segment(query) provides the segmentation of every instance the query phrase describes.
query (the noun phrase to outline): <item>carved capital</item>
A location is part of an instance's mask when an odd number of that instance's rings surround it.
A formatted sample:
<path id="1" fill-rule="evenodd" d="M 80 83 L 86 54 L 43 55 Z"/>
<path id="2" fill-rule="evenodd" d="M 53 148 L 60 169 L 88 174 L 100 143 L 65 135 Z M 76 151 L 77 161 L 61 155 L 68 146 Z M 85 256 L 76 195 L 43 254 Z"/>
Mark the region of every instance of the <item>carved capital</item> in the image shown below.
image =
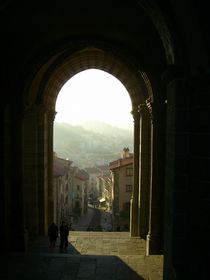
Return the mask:
<path id="1" fill-rule="evenodd" d="M 131 113 L 133 116 L 134 123 L 138 122 L 139 120 L 140 115 L 139 112 L 139 105 L 135 106 L 133 106 Z"/>
<path id="2" fill-rule="evenodd" d="M 153 113 L 153 102 L 152 102 L 150 97 L 146 99 L 144 103 L 140 104 L 139 103 L 138 110 L 141 115 L 141 112 L 144 112 L 146 109 L 149 114 L 151 120 L 153 123 L 154 118 Z"/>
<path id="3" fill-rule="evenodd" d="M 150 97 L 149 98 L 145 100 L 145 104 L 148 110 L 150 118 L 152 122 L 154 121 L 153 106 L 153 104 Z"/>
<path id="4" fill-rule="evenodd" d="M 46 114 L 47 112 L 47 115 L 48 121 L 53 122 L 54 122 L 55 116 L 57 112 L 55 110 L 51 109 L 52 110 L 47 110 Z"/>

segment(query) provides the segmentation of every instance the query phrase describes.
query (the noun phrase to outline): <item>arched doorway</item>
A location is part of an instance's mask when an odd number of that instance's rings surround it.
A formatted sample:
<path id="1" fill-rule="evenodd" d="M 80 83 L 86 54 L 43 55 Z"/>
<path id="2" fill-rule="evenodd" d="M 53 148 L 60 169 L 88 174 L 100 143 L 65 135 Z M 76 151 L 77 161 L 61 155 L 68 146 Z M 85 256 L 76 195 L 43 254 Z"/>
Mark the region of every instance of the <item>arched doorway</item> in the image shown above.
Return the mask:
<path id="1" fill-rule="evenodd" d="M 30 196 L 33 196 L 34 207 L 26 207 L 25 215 L 26 225 L 30 232 L 36 233 L 45 233 L 49 223 L 53 220 L 53 188 L 52 175 L 53 153 L 53 122 L 55 114 L 55 105 L 57 96 L 61 88 L 67 80 L 77 73 L 84 70 L 93 68 L 105 71 L 119 79 L 126 88 L 130 96 L 132 104 L 132 111 L 134 122 L 134 173 L 133 192 L 131 202 L 130 237 L 141 237 L 148 240 L 147 252 L 161 252 L 163 248 L 163 212 L 164 170 L 159 167 L 164 165 L 165 105 L 165 97 L 164 93 L 159 95 L 156 102 L 152 86 L 145 71 L 138 69 L 137 65 L 122 52 L 116 52 L 111 46 L 107 47 L 107 44 L 102 45 L 95 42 L 95 46 L 83 46 L 80 41 L 77 50 L 65 51 L 55 56 L 40 68 L 27 91 L 25 97 L 26 115 L 24 123 L 24 149 L 30 151 L 33 162 L 29 162 L 30 155 L 24 158 L 24 176 L 25 182 L 24 187 L 27 188 L 28 177 L 30 180 L 30 194 L 28 191 L 25 202 L 26 204 Z M 27 217 L 36 217 L 31 225 Z"/>
<path id="2" fill-rule="evenodd" d="M 137 72 L 145 72 L 151 84 L 154 97 L 152 109 L 153 115 L 153 162 L 151 170 L 154 174 L 151 186 L 153 195 L 148 197 L 149 204 L 155 211 L 164 200 L 165 206 L 165 276 L 174 279 L 197 274 L 208 266 L 203 264 L 207 259 L 208 250 L 197 241 L 201 232 L 209 232 L 207 211 L 209 204 L 207 199 L 209 178 L 207 168 L 209 160 L 208 149 L 208 141 L 200 140 L 209 138 L 208 113 L 208 89 L 208 26 L 205 6 L 193 2 L 181 5 L 175 1 L 166 2 L 153 0 L 133 0 L 128 3 L 119 0 L 113 1 L 102 1 L 103 3 L 96 1 L 85 1 L 81 7 L 81 1 L 65 1 L 56 5 L 45 0 L 45 4 L 35 0 L 30 6 L 22 2 L 21 7 L 13 1 L 5 1 L 8 5 L 1 5 L 2 35 L 1 53 L 2 79 L 1 87 L 5 99 L 2 98 L 1 110 L 3 123 L 1 138 L 3 145 L 3 177 L 1 191 L 0 217 L 2 226 L 1 237 L 5 251 L 23 248 L 24 223 L 28 228 L 30 235 L 44 233 L 50 212 L 48 197 L 50 190 L 51 123 L 54 117 L 53 104 L 56 94 L 50 94 L 50 86 L 54 87 L 55 93 L 65 81 L 65 73 L 56 78 L 53 74 L 72 55 L 88 48 L 95 48 L 116 56 L 120 60 L 125 62 L 126 67 L 121 69 L 131 69 L 124 77 L 123 83 L 137 75 Z M 166 147 L 161 142 L 164 137 L 164 127 L 165 120 L 163 106 L 167 107 L 166 130 L 167 134 Z M 75 60 L 75 73 L 85 67 L 79 60 Z M 154 232 L 152 226 L 148 241 L 159 235 L 159 231 Z M 98 60 L 96 67 L 106 69 L 103 60 Z M 156 220 L 151 211 L 149 217 L 151 226 Z M 112 72 L 112 61 L 109 61 L 108 71 Z M 161 195 L 165 184 L 165 200 Z M 166 153 L 166 163 L 163 167 L 164 155 Z M 148 96 L 144 95 L 143 103 L 137 102 L 142 105 Z M 197 252 L 198 259 L 194 259 L 194 252 Z M 86 68 L 92 67 L 86 60 Z M 52 77 L 57 83 L 49 83 Z M 162 73 L 168 69 L 167 73 L 162 78 Z M 139 202 L 143 197 L 140 190 Z M 146 235 L 150 231 L 145 230 L 142 234 Z M 197 189 L 198 185 L 201 190 L 198 195 Z M 164 182 L 163 172 L 167 173 Z M 16 231 L 15 239 L 13 233 L 15 227 Z M 139 142 L 146 140 L 140 137 Z M 137 226 L 135 233 L 139 231 Z M 164 220 L 160 218 L 160 223 Z"/>

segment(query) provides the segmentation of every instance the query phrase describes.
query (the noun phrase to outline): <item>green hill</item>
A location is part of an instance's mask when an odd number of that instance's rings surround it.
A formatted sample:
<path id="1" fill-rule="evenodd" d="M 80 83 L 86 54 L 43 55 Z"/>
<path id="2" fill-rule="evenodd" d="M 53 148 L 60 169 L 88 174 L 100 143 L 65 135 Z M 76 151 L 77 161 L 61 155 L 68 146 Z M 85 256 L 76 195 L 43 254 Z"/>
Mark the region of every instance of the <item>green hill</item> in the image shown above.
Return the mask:
<path id="1" fill-rule="evenodd" d="M 111 125 L 101 122 L 95 121 L 93 122 L 86 122 L 85 124 L 76 126 L 74 125 L 63 123 L 54 123 L 54 150 L 58 156 L 64 158 L 68 158 L 74 162 L 74 165 L 81 167 L 93 166 L 95 164 L 107 164 L 111 161 L 115 160 L 120 157 L 120 153 L 124 147 L 129 147 L 130 151 L 133 151 L 133 134 L 132 130 L 127 130 L 111 126 Z"/>

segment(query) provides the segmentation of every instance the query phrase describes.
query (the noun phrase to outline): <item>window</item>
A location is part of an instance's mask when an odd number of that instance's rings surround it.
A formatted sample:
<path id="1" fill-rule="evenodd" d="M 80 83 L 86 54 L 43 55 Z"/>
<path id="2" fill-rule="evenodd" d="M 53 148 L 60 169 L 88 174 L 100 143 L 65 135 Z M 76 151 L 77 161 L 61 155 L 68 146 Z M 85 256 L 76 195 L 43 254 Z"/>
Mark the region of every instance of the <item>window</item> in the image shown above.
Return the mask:
<path id="1" fill-rule="evenodd" d="M 133 176 L 133 168 L 126 168 L 126 176 Z"/>
<path id="2" fill-rule="evenodd" d="M 126 185 L 126 192 L 132 192 L 132 185 Z"/>

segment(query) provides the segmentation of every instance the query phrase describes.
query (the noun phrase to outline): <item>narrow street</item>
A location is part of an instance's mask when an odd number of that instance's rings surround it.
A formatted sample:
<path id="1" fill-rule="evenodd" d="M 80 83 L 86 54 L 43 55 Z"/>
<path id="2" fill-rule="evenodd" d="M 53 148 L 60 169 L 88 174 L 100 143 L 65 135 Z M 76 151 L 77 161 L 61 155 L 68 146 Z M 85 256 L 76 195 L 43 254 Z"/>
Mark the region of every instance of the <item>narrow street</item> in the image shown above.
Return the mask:
<path id="1" fill-rule="evenodd" d="M 101 222 L 101 210 L 96 208 L 93 208 L 93 216 L 89 224 L 89 227 L 86 229 L 89 231 L 102 231 Z"/>
<path id="2" fill-rule="evenodd" d="M 111 213 L 106 211 L 102 208 L 95 208 L 89 205 L 87 213 L 83 216 L 79 218 L 73 224 L 73 229 L 76 231 L 112 231 L 112 224 Z"/>

